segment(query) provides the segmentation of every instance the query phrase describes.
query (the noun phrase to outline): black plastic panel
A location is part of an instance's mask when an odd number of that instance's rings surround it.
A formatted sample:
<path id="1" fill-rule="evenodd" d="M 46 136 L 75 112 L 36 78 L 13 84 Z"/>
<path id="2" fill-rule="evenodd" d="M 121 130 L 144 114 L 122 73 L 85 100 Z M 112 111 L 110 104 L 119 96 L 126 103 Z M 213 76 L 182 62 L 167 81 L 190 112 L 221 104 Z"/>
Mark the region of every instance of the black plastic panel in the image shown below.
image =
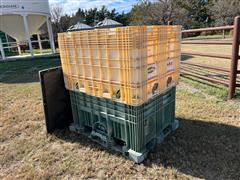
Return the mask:
<path id="1" fill-rule="evenodd" d="M 70 100 L 69 93 L 66 89 L 64 85 L 63 75 L 61 67 L 54 67 L 56 68 L 47 69 L 39 72 L 40 82 L 41 82 L 42 94 L 44 109 L 46 126 L 47 130 L 48 133 L 52 133 L 55 129 L 60 129 L 68 127 L 73 120 L 72 115 Z"/>

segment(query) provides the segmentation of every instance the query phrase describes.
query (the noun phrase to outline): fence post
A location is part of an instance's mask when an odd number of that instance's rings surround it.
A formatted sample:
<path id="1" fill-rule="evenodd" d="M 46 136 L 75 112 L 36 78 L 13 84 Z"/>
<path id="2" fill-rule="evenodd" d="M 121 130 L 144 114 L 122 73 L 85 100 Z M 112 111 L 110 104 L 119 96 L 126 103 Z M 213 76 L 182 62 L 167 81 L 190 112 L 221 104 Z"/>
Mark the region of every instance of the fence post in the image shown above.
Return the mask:
<path id="1" fill-rule="evenodd" d="M 3 60 L 5 60 L 5 54 L 2 42 L 2 39 L 0 37 L 0 51 L 2 59 Z"/>
<path id="2" fill-rule="evenodd" d="M 239 52 L 240 34 L 240 16 L 236 16 L 234 22 L 234 31 L 233 38 L 232 53 L 231 66 L 230 73 L 229 90 L 228 94 L 228 98 L 231 99 L 234 97 L 236 89 L 236 84 L 237 74 L 238 66 Z"/>

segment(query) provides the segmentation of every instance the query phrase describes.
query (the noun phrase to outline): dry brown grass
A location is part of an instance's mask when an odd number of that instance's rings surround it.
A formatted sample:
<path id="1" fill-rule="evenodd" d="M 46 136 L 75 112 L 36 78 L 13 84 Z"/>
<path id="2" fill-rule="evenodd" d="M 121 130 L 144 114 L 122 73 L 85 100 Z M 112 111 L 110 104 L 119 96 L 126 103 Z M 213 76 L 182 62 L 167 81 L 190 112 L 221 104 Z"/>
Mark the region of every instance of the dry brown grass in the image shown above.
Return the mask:
<path id="1" fill-rule="evenodd" d="M 30 61 L 15 62 L 0 64 L 0 87 L 1 93 L 0 110 L 0 179 L 58 179 L 62 178 L 67 179 L 102 179 L 106 178 L 117 179 L 193 179 L 197 178 L 214 179 L 239 179 L 240 175 L 240 101 L 225 101 L 209 94 L 203 89 L 199 88 L 183 79 L 177 89 L 177 108 L 176 112 L 177 116 L 180 120 L 181 126 L 176 132 L 168 137 L 162 145 L 158 145 L 153 152 L 149 153 L 149 158 L 140 165 L 135 164 L 131 161 L 126 159 L 119 154 L 105 149 L 82 136 L 65 130 L 58 131 L 53 135 L 46 135 L 42 103 L 40 89 L 37 72 L 41 69 L 57 65 L 58 60 L 36 60 Z"/>

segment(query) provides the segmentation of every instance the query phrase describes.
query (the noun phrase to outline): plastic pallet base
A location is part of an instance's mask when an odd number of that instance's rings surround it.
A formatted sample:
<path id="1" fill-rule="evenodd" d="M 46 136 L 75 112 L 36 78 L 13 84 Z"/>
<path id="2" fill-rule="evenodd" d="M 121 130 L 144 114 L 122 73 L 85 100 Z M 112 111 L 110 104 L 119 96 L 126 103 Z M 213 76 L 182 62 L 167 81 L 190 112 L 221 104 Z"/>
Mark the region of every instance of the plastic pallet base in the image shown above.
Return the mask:
<path id="1" fill-rule="evenodd" d="M 140 163 L 144 161 L 147 157 L 149 152 L 156 147 L 157 144 L 161 144 L 168 135 L 175 131 L 179 128 L 179 122 L 180 121 L 176 120 L 165 129 L 163 131 L 159 137 L 155 138 L 152 139 L 152 144 L 146 148 L 147 150 L 143 152 L 137 152 L 131 149 L 127 149 L 123 146 L 121 146 L 112 141 L 112 143 L 105 143 L 110 141 L 103 141 L 102 139 L 96 138 L 95 133 L 94 131 L 90 132 L 86 132 L 84 128 L 81 129 L 76 126 L 73 124 L 69 126 L 70 131 L 72 131 L 86 136 L 95 142 L 96 142 L 106 148 L 109 148 L 113 150 L 121 153 L 126 157 L 132 160 L 136 163 Z"/>

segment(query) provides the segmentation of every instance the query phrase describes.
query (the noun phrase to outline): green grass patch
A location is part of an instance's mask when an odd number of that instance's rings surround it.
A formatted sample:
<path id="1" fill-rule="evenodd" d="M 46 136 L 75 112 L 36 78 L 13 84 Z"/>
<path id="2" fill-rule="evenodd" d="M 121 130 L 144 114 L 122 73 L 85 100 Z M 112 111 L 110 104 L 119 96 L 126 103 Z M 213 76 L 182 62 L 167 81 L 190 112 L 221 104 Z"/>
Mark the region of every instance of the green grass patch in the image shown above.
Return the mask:
<path id="1" fill-rule="evenodd" d="M 24 71 L 28 69 L 29 68 L 34 68 L 32 67 L 39 68 L 44 67 L 48 68 L 47 67 L 60 65 L 60 61 L 59 58 L 51 58 L 47 59 L 35 58 L 37 59 L 20 60 L 6 62 L 2 62 L 0 65 L 0 72 L 3 73 L 10 70 L 13 71 L 17 72 L 20 71 Z"/>
<path id="2" fill-rule="evenodd" d="M 10 83 L 14 83 L 29 82 L 38 81 L 38 72 L 41 70 L 53 67 L 60 66 L 60 59 L 58 58 L 48 58 L 50 59 L 42 58 L 37 58 L 35 59 L 20 60 L 14 61 L 4 62 L 0 63 L 0 82 Z"/>
<path id="3" fill-rule="evenodd" d="M 187 76 L 182 76 L 180 81 L 191 84 L 194 88 L 201 90 L 203 92 L 221 99 L 223 100 L 227 100 L 228 94 L 227 88 L 223 86 L 211 83 L 207 81 L 201 80 L 193 77 Z"/>
<path id="4" fill-rule="evenodd" d="M 33 49 L 33 53 L 36 54 L 49 53 L 53 52 L 52 51 L 51 49 L 43 49 L 41 53 L 40 49 Z M 30 52 L 29 50 L 24 51 L 26 52 L 22 52 L 22 55 L 26 55 L 31 53 Z M 58 49 L 55 50 L 58 52 Z"/>

